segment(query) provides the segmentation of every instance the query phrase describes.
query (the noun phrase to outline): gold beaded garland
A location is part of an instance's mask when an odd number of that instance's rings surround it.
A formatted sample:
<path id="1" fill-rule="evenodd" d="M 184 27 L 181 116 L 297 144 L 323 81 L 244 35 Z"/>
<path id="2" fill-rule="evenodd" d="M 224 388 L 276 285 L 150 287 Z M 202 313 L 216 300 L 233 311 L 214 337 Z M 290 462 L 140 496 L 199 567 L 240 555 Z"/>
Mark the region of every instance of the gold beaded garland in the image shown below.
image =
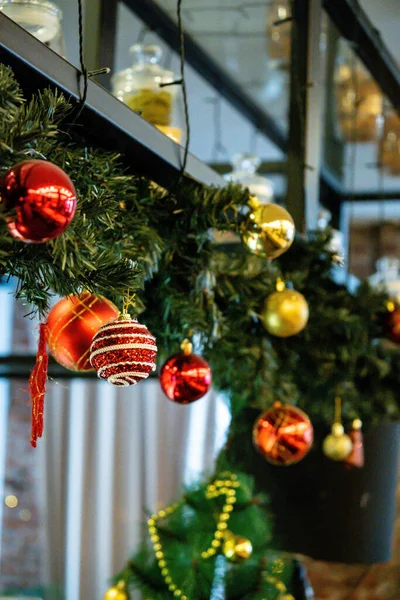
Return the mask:
<path id="1" fill-rule="evenodd" d="M 208 559 L 215 556 L 220 549 L 224 539 L 230 517 L 236 502 L 236 490 L 240 485 L 236 475 L 229 472 L 220 474 L 225 479 L 217 479 L 207 486 L 205 495 L 208 500 L 216 498 L 222 495 L 226 496 L 222 510 L 218 517 L 216 528 L 211 544 L 206 550 L 201 553 L 201 558 Z M 157 563 L 169 591 L 173 592 L 174 597 L 184 600 L 190 600 L 173 581 L 164 553 L 158 530 L 157 524 L 158 520 L 167 517 L 177 510 L 182 504 L 182 502 L 178 502 L 170 506 L 157 512 L 150 517 L 147 522 L 150 537 L 157 560 Z"/>
<path id="2" fill-rule="evenodd" d="M 274 560 L 272 565 L 271 570 L 274 575 L 265 574 L 265 569 L 263 575 L 266 581 L 274 586 L 276 590 L 279 594 L 278 600 L 295 600 L 294 596 L 287 592 L 287 588 L 283 581 L 276 576 L 279 575 L 283 572 L 284 568 L 284 561 L 281 559 Z M 266 597 L 261 600 L 268 600 Z"/>

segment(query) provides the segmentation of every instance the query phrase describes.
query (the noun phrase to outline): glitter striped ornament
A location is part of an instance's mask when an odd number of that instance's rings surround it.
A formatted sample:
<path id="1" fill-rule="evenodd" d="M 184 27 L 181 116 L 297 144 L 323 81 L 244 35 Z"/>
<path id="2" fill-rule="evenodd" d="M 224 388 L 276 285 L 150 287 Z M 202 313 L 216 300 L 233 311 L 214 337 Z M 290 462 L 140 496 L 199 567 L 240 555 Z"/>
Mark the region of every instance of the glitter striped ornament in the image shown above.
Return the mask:
<path id="1" fill-rule="evenodd" d="M 148 377 L 151 371 L 156 369 L 155 361 L 157 352 L 156 341 L 145 325 L 141 324 L 135 319 L 131 319 L 130 315 L 124 314 L 117 319 L 101 327 L 93 338 L 90 350 L 90 360 L 92 367 L 96 369 L 98 377 L 105 379 L 110 383 L 117 386 L 126 386 L 133 385 Z"/>

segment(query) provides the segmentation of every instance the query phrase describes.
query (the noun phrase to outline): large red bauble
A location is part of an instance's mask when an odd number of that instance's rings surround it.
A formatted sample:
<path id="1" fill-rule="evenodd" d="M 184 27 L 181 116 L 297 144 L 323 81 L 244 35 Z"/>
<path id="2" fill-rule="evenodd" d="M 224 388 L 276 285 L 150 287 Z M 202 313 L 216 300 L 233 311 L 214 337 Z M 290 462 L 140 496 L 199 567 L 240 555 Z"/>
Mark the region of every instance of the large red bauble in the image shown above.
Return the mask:
<path id="1" fill-rule="evenodd" d="M 101 326 L 117 317 L 119 313 L 118 308 L 110 301 L 103 297 L 96 297 L 88 292 L 84 292 L 78 296 L 69 296 L 62 299 L 50 310 L 47 320 L 48 334 L 48 347 L 53 357 L 62 365 L 69 369 L 77 371 L 93 371 L 90 361 L 90 347 L 94 334 L 99 330 Z"/>
<path id="2" fill-rule="evenodd" d="M 162 367 L 160 375 L 160 383 L 164 392 L 169 399 L 179 404 L 189 404 L 199 399 L 204 396 L 211 386 L 212 376 L 210 367 L 204 359 L 196 354 L 181 352 L 170 357 Z"/>
<path id="3" fill-rule="evenodd" d="M 135 384 L 149 376 L 150 372 L 156 369 L 155 361 L 157 352 L 156 341 L 145 325 L 139 323 L 136 319 L 132 319 L 127 315 L 123 315 L 99 329 L 93 339 L 90 350 L 90 360 L 92 365 L 97 371 L 98 376 L 117 386 L 127 386 Z"/>
<path id="4" fill-rule="evenodd" d="M 268 462 L 277 465 L 290 465 L 298 462 L 307 454 L 311 447 L 313 440 L 313 428 L 309 419 L 305 413 L 296 407 L 291 405 L 283 405 L 277 403 L 265 412 L 256 420 L 253 430 L 253 442 L 256 448 Z"/>
<path id="5" fill-rule="evenodd" d="M 0 182 L 0 201 L 7 212 L 12 211 L 7 220 L 8 227 L 12 236 L 23 241 L 36 243 L 45 242 L 58 236 L 66 229 L 73 219 L 76 207 L 76 192 L 73 184 L 65 172 L 57 166 L 49 162 L 41 160 L 28 160 L 17 164 L 8 170 Z"/>
<path id="6" fill-rule="evenodd" d="M 388 313 L 386 321 L 386 329 L 387 335 L 391 341 L 397 344 L 400 344 L 400 307 L 396 306 L 395 305 L 394 309 L 389 312 Z"/>

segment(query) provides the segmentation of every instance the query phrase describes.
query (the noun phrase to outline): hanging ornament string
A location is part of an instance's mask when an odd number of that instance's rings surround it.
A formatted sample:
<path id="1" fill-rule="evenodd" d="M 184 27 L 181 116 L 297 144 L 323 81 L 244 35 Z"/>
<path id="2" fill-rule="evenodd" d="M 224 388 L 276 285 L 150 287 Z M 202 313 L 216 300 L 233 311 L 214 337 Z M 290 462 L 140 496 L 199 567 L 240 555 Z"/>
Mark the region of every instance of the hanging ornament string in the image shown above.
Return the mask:
<path id="1" fill-rule="evenodd" d="M 357 65 L 356 57 L 354 51 L 351 52 L 351 73 L 352 85 L 354 90 L 355 98 L 353 109 L 350 137 L 351 141 L 351 151 L 349 163 L 350 176 L 349 183 L 350 195 L 349 193 L 350 205 L 348 229 L 348 246 L 347 269 L 347 285 L 350 286 L 352 245 L 351 227 L 354 217 L 355 178 L 356 165 L 357 161 L 357 126 L 358 108 L 360 101 L 358 96 L 359 90 L 358 84 Z"/>
<path id="2" fill-rule="evenodd" d="M 182 88 L 184 107 L 186 134 L 186 140 L 183 157 L 181 165 L 181 171 L 179 179 L 179 184 L 184 176 L 186 166 L 190 141 L 190 128 L 189 113 L 187 91 L 185 76 L 185 56 L 184 33 L 181 8 L 182 0 L 178 0 L 177 5 L 177 12 L 178 26 L 180 45 L 180 69 L 182 84 L 181 82 Z"/>
<path id="3" fill-rule="evenodd" d="M 335 415 L 334 422 L 336 423 L 340 423 L 341 425 L 341 399 L 340 397 L 336 397 L 335 400 Z"/>
<path id="4" fill-rule="evenodd" d="M 182 19 L 182 0 L 177 0 L 177 19 L 180 50 L 179 54 L 180 58 L 180 79 L 172 82 L 163 83 L 159 84 L 159 87 L 166 87 L 172 85 L 181 85 L 183 98 L 186 134 L 186 139 L 183 153 L 183 157 L 181 156 L 180 170 L 176 184 L 177 188 L 180 184 L 184 175 L 186 167 L 190 141 L 190 126 L 189 113 L 187 89 L 185 77 L 185 48 L 184 31 Z"/>
<path id="5" fill-rule="evenodd" d="M 136 295 L 135 293 L 131 293 L 129 289 L 123 301 L 122 314 L 125 315 L 129 315 L 129 308 L 135 308 L 136 304 Z"/>
<path id="6" fill-rule="evenodd" d="M 82 0 L 78 0 L 78 24 L 79 46 L 79 59 L 81 72 L 79 75 L 78 85 L 80 90 L 80 79 L 83 78 L 83 90 L 80 96 L 77 112 L 70 126 L 71 127 L 79 118 L 85 106 L 87 98 L 89 78 L 102 74 L 108 74 L 112 71 L 109 67 L 105 67 L 92 71 L 88 71 L 84 59 L 84 45 L 83 22 L 83 5 Z"/>
<path id="7" fill-rule="evenodd" d="M 220 95 L 214 97 L 206 98 L 205 102 L 213 104 L 213 119 L 214 137 L 214 141 L 213 146 L 211 152 L 211 158 L 212 162 L 217 162 L 220 154 L 226 157 L 230 157 L 228 151 L 226 147 L 223 143 L 222 126 L 222 104 Z"/>
<path id="8" fill-rule="evenodd" d="M 76 122 L 82 112 L 86 102 L 88 89 L 88 72 L 85 64 L 84 57 L 84 46 L 83 23 L 83 5 L 82 0 L 78 0 L 78 20 L 79 42 L 79 57 L 81 73 L 79 79 L 83 76 L 83 90 L 78 107 L 78 110 L 73 120 L 72 124 Z M 80 80 L 78 83 L 80 84 Z"/>

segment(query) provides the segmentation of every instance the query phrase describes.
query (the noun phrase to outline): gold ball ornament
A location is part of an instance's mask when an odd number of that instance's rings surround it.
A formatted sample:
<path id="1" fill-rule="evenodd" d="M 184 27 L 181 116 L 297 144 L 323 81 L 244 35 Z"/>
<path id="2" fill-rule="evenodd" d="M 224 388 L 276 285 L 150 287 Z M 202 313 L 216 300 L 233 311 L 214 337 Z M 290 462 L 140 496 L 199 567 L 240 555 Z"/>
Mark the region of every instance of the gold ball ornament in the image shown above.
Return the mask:
<path id="1" fill-rule="evenodd" d="M 252 197 L 250 201 L 251 212 L 248 217 L 242 233 L 242 240 L 251 252 L 262 257 L 273 259 L 278 257 L 289 249 L 295 237 L 295 227 L 294 222 L 290 214 L 282 207 L 276 204 L 270 203 L 261 205 L 257 198 Z"/>
<path id="2" fill-rule="evenodd" d="M 126 592 L 126 586 L 125 582 L 121 580 L 114 586 L 113 586 L 106 591 L 104 595 L 103 600 L 129 600 L 128 596 Z"/>
<path id="3" fill-rule="evenodd" d="M 300 293 L 294 290 L 285 288 L 283 282 L 278 279 L 277 290 L 267 297 L 262 315 L 262 321 L 264 326 L 269 333 L 275 336 L 283 338 L 289 337 L 298 334 L 304 329 L 307 324 L 309 316 L 309 310 L 307 302 L 304 296 Z"/>
<path id="4" fill-rule="evenodd" d="M 323 453 L 330 459 L 336 461 L 344 461 L 351 453 L 353 445 L 351 438 L 345 433 L 342 424 L 337 422 L 332 425 L 331 433 L 323 440 Z"/>
<path id="5" fill-rule="evenodd" d="M 227 531 L 224 537 L 224 541 L 222 547 L 222 551 L 225 557 L 233 562 L 242 562 L 248 559 L 252 554 L 253 549 L 250 540 L 240 536 L 235 535 L 231 532 Z"/>

